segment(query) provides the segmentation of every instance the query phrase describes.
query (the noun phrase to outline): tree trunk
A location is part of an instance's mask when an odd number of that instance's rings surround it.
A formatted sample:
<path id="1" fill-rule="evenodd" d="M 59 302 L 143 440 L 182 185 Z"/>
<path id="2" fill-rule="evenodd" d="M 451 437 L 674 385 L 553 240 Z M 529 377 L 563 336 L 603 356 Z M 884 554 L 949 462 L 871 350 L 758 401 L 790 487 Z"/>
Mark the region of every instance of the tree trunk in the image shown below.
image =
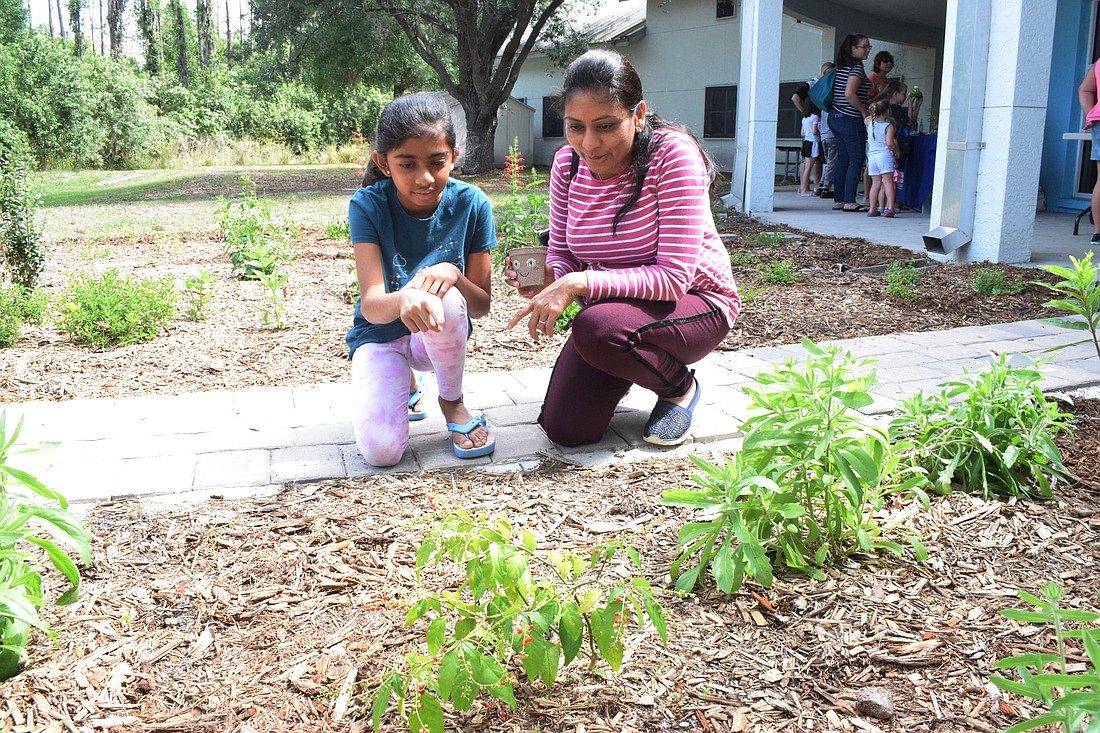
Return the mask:
<path id="1" fill-rule="evenodd" d="M 213 61 L 215 27 L 211 0 L 196 0 L 195 10 L 196 16 L 197 44 L 200 67 L 206 69 Z"/>
<path id="2" fill-rule="evenodd" d="M 53 3 L 47 2 L 49 29 L 51 39 L 55 38 L 54 30 Z"/>
<path id="3" fill-rule="evenodd" d="M 56 0 L 56 6 L 59 30 L 59 34 L 62 39 L 67 39 L 67 34 L 64 22 L 64 15 L 62 11 L 62 5 L 61 0 Z"/>
<path id="4" fill-rule="evenodd" d="M 125 9 L 125 0 L 108 0 L 107 17 L 109 34 L 110 50 L 112 58 L 119 59 L 121 55 L 121 50 L 123 39 L 123 16 Z"/>
<path id="5" fill-rule="evenodd" d="M 106 55 L 105 35 L 104 4 L 104 0 L 99 0 L 99 48 L 101 57 Z"/>
<path id="6" fill-rule="evenodd" d="M 68 0 L 70 27 L 73 33 L 75 54 L 81 58 L 83 54 L 83 32 L 81 16 L 81 0 Z"/>
<path id="7" fill-rule="evenodd" d="M 176 60 L 177 72 L 181 85 L 189 88 L 189 74 L 186 13 L 182 0 L 173 0 L 171 8 L 175 18 L 177 28 L 176 41 Z"/>
<path id="8" fill-rule="evenodd" d="M 497 123 L 496 109 L 477 104 L 475 99 L 469 106 L 463 101 L 463 107 L 466 118 L 466 133 L 465 148 L 461 151 L 463 156 L 462 169 L 464 174 L 474 175 L 491 171 L 495 168 L 494 153 L 494 146 Z"/>
<path id="9" fill-rule="evenodd" d="M 226 7 L 225 25 L 226 31 L 226 61 L 228 66 L 231 58 L 232 41 L 229 0 L 226 0 L 225 9 Z"/>

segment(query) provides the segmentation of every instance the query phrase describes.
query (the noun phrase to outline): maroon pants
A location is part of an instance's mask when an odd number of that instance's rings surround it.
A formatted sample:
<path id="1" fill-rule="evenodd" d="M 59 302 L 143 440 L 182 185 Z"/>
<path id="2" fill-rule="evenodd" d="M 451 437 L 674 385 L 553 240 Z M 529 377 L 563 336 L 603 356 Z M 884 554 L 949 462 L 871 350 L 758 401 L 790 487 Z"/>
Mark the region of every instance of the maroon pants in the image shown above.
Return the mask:
<path id="1" fill-rule="evenodd" d="M 691 387 L 692 373 L 686 365 L 699 361 L 714 349 L 730 331 L 723 312 L 702 297 L 690 292 L 677 302 L 633 299 L 604 300 L 586 306 L 574 319 L 570 336 L 554 367 L 539 420 L 550 439 L 559 445 L 573 446 L 602 440 L 617 405 L 633 383 L 650 390 L 663 398 L 684 395 Z"/>

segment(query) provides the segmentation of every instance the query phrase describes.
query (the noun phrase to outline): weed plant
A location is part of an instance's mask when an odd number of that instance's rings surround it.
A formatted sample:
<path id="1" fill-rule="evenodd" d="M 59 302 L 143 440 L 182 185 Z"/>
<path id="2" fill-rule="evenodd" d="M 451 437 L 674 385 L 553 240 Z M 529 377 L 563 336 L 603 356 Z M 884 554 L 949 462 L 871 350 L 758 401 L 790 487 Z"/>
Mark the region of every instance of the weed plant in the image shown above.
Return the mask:
<path id="1" fill-rule="evenodd" d="M 264 288 L 265 299 L 263 303 L 256 306 L 261 312 L 261 318 L 263 326 L 281 330 L 287 326 L 284 319 L 285 311 L 286 285 L 289 275 L 278 271 L 270 273 L 264 273 L 258 276 Z"/>
<path id="2" fill-rule="evenodd" d="M 1064 297 L 1046 302 L 1043 306 L 1075 314 L 1079 319 L 1066 318 L 1062 319 L 1047 319 L 1050 323 L 1071 329 L 1088 331 L 1097 354 L 1100 359 L 1100 339 L 1097 334 L 1100 329 L 1100 270 L 1092 263 L 1093 251 L 1089 251 L 1081 261 L 1070 255 L 1072 268 L 1049 265 L 1040 268 L 1063 278 L 1060 282 L 1053 284 L 1037 281 L 1033 283 L 1059 294 Z M 1051 352 L 1089 342 L 1090 338 L 1076 342 L 1047 349 Z"/>
<path id="3" fill-rule="evenodd" d="M 581 306 L 579 302 L 574 300 L 566 307 L 556 320 L 555 325 L 555 332 L 559 333 L 563 333 L 571 327 L 572 323 L 576 316 L 581 310 Z"/>
<path id="4" fill-rule="evenodd" d="M 25 323 L 42 324 L 49 301 L 48 296 L 40 290 L 29 291 L 19 284 L 4 285 L 0 284 L 0 348 L 8 348 L 15 345 L 20 335 L 21 326 Z"/>
<path id="5" fill-rule="evenodd" d="M 196 274 L 185 279 L 184 288 L 188 304 L 186 315 L 193 321 L 206 320 L 206 307 L 213 296 L 213 284 L 215 279 L 214 275 L 200 268 Z"/>
<path id="6" fill-rule="evenodd" d="M 1028 285 L 1017 277 L 1009 278 L 1004 271 L 999 269 L 982 267 L 977 269 L 972 280 L 972 286 L 979 294 L 996 296 L 1017 295 L 1022 293 Z"/>
<path id="7" fill-rule="evenodd" d="M 730 252 L 730 261 L 732 267 L 757 267 L 760 263 L 760 259 L 752 253 L 739 250 Z"/>
<path id="8" fill-rule="evenodd" d="M 512 666 L 530 682 L 539 681 L 551 688 L 562 668 L 584 653 L 591 669 L 602 659 L 615 671 L 624 663 L 625 639 L 633 626 L 639 633 L 648 621 L 667 642 L 663 612 L 645 577 L 630 577 L 622 553 L 639 569 L 641 562 L 635 549 L 608 542 L 593 548 L 584 556 L 568 551 L 541 551 L 533 534 L 525 529 L 519 536 L 504 516 L 474 515 L 458 510 L 441 513 L 432 523 L 416 554 L 417 577 L 427 568 L 443 569 L 462 578 L 459 589 L 425 593 L 405 613 L 408 627 L 427 617 L 426 653 L 409 653 L 404 670 L 386 673 L 372 700 L 373 728 L 377 731 L 393 697 L 397 697 L 397 713 L 412 731 L 444 731 L 443 704 L 465 712 L 483 695 L 486 707 L 502 703 L 513 709 L 517 706 Z"/>
<path id="9" fill-rule="evenodd" d="M 324 226 L 324 231 L 327 238 L 337 242 L 350 242 L 350 225 L 348 220 L 345 216 L 344 218 L 332 218 L 327 221 Z"/>
<path id="10" fill-rule="evenodd" d="M 682 526 L 678 536 L 678 556 L 669 569 L 677 590 L 686 594 L 702 582 L 708 571 L 721 592 L 736 593 L 747 576 L 767 587 L 772 586 L 775 564 L 822 579 L 821 567 L 833 564 L 853 552 L 883 549 L 900 555 L 905 547 L 885 535 L 887 530 L 912 546 L 918 559 L 927 557 L 915 531 L 904 526 L 883 524 L 877 516 L 890 492 L 914 492 L 928 503 L 922 488 L 927 479 L 921 469 L 901 465 L 902 452 L 889 439 L 886 431 L 855 412 L 873 403 L 874 372 L 859 374 L 870 363 L 833 348 L 823 349 L 803 338 L 806 361 L 797 366 L 792 358 L 757 377 L 757 386 L 743 389 L 751 401 L 751 416 L 742 426 L 745 435 L 742 448 L 722 467 L 693 456 L 703 473 L 692 477 L 701 490 L 677 489 L 664 492 L 663 504 L 702 510 L 700 519 Z"/>
<path id="11" fill-rule="evenodd" d="M 99 349 L 148 341 L 156 337 L 175 314 L 175 300 L 174 285 L 171 278 L 141 280 L 130 276 L 122 277 L 117 269 L 111 267 L 98 278 L 88 273 L 78 273 L 71 277 L 59 324 L 62 330 L 76 343 Z"/>
<path id="12" fill-rule="evenodd" d="M 1065 593 L 1057 583 L 1046 583 L 1041 589 L 1042 599 L 1020 589 L 1019 596 L 1036 610 L 1005 609 L 1000 612 L 1003 616 L 1022 623 L 1041 624 L 1053 629 L 1057 653 L 1037 652 L 1013 656 L 997 661 L 994 666 L 1000 670 L 1016 670 L 1019 682 L 996 674 L 990 680 L 1000 689 L 1041 702 L 1048 711 L 1010 727 L 1003 733 L 1017 733 L 1045 726 L 1056 726 L 1065 733 L 1093 733 L 1100 729 L 1100 628 L 1095 625 L 1100 618 L 1099 613 L 1060 607 L 1059 602 Z M 1082 671 L 1071 671 L 1067 661 L 1067 640 L 1077 640 L 1084 651 L 1084 662 Z"/>
<path id="13" fill-rule="evenodd" d="M 885 294 L 893 297 L 906 299 L 916 297 L 920 295 L 913 289 L 920 277 L 920 272 L 910 264 L 906 262 L 895 261 L 888 265 L 885 275 L 886 283 Z"/>
<path id="14" fill-rule="evenodd" d="M 786 239 L 779 232 L 759 232 L 742 238 L 746 246 L 751 248 L 764 247 L 776 247 Z"/>
<path id="15" fill-rule="evenodd" d="M 757 277 L 763 284 L 782 285 L 797 283 L 801 279 L 792 261 L 788 260 L 777 260 L 765 263 L 759 266 L 757 270 Z"/>
<path id="16" fill-rule="evenodd" d="M 77 566 L 69 553 L 73 553 L 85 565 L 90 563 L 91 537 L 78 518 L 68 511 L 68 503 L 63 495 L 46 487 L 32 475 L 13 466 L 10 462 L 11 456 L 32 451 L 15 447 L 24 421 L 19 420 L 9 436 L 7 429 L 7 411 L 0 413 L 0 680 L 6 680 L 18 672 L 23 662 L 31 628 L 38 629 L 54 640 L 56 634 L 37 612 L 45 603 L 42 576 L 48 562 L 69 581 L 70 587 L 54 601 L 58 606 L 76 602 L 79 593 L 80 577 Z"/>
<path id="17" fill-rule="evenodd" d="M 243 279 L 259 279 L 260 274 L 272 274 L 280 262 L 292 260 L 290 230 L 294 227 L 280 227 L 273 222 L 270 204 L 266 199 L 257 196 L 254 182 L 247 176 L 241 176 L 240 194 L 237 199 L 218 198 L 221 206 L 213 213 L 226 242 L 225 251 L 229 258 L 234 274 Z"/>
<path id="18" fill-rule="evenodd" d="M 1052 483 L 1066 478 L 1066 470 L 1054 437 L 1059 433 L 1070 431 L 1069 417 L 1042 394 L 1039 367 L 1014 367 L 1003 354 L 985 369 L 977 372 L 966 371 L 961 379 L 941 383 L 939 394 L 917 393 L 902 403 L 890 424 L 890 434 L 894 439 L 907 441 L 912 447 L 907 462 L 927 471 L 934 491 L 948 494 L 956 484 L 966 492 L 979 493 L 988 498 L 995 496 L 1051 497 Z"/>

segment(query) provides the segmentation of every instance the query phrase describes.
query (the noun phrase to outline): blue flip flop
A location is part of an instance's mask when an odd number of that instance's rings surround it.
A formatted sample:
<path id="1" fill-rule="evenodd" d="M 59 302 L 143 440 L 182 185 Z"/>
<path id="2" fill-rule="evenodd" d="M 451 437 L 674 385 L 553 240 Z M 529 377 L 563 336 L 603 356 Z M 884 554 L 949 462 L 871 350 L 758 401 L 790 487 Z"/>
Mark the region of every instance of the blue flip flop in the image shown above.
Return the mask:
<path id="1" fill-rule="evenodd" d="M 423 411 L 415 411 L 414 408 L 419 401 L 423 398 L 422 381 L 422 377 L 417 377 L 417 387 L 415 391 L 409 394 L 408 401 L 408 420 L 411 422 L 423 420 L 427 417 L 427 413 Z"/>
<path id="2" fill-rule="evenodd" d="M 465 424 L 447 423 L 447 430 L 465 435 L 469 438 L 469 433 L 479 427 L 485 427 L 493 435 L 489 427 L 485 413 L 481 413 Z M 495 448 L 495 440 L 482 446 L 476 446 L 465 450 L 452 440 L 454 452 L 457 458 L 473 458 L 488 455 L 494 452 Z"/>
<path id="3" fill-rule="evenodd" d="M 682 407 L 665 400 L 658 401 L 655 406 L 643 430 L 643 439 L 652 444 L 667 446 L 673 446 L 681 444 L 688 437 L 692 425 L 693 413 L 701 394 L 701 387 L 694 377 L 695 393 L 687 407 Z"/>

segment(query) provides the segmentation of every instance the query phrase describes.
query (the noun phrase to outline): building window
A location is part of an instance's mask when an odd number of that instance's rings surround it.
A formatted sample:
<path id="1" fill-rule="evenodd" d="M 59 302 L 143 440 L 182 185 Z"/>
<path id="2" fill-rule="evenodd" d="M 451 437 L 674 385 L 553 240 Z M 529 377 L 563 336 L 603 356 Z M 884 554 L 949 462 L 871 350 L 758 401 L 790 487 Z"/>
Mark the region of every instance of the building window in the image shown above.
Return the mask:
<path id="1" fill-rule="evenodd" d="M 736 129 L 736 119 L 737 85 L 710 87 L 705 89 L 704 138 L 734 138 Z"/>
<path id="2" fill-rule="evenodd" d="M 780 83 L 779 90 L 777 125 L 777 138 L 801 138 L 801 127 L 802 115 L 792 101 L 792 96 L 802 86 L 803 82 Z"/>
<path id="3" fill-rule="evenodd" d="M 717 0 L 716 5 L 716 17 L 720 19 L 725 18 L 737 18 L 737 0 Z"/>
<path id="4" fill-rule="evenodd" d="M 563 118 L 557 107 L 557 97 L 549 96 L 542 97 L 542 138 L 564 138 L 564 127 Z"/>

